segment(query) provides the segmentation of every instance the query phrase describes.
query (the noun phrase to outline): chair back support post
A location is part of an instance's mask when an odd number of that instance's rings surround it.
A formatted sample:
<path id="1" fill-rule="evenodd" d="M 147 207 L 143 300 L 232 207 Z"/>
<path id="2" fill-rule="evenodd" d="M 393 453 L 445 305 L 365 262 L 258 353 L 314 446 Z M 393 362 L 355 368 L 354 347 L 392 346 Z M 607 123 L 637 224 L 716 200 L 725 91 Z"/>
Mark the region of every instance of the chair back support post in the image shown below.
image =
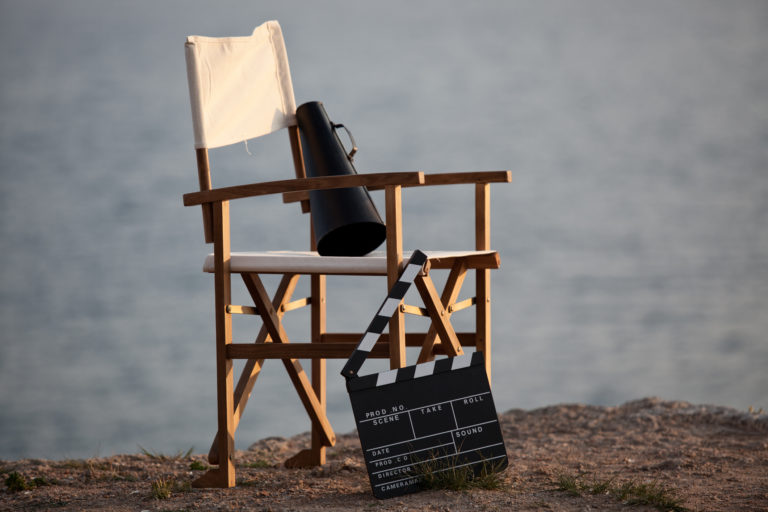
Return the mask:
<path id="1" fill-rule="evenodd" d="M 295 174 L 297 178 L 306 178 L 306 168 L 304 164 L 303 153 L 298 126 L 296 125 L 292 125 L 287 128 L 289 135 L 291 149 Z M 308 199 L 304 199 L 300 201 L 302 213 L 310 213 L 310 203 Z M 313 244 L 312 250 L 316 250 L 316 248 Z"/>
<path id="2" fill-rule="evenodd" d="M 387 285 L 388 289 L 395 284 L 403 267 L 402 230 L 402 188 L 398 185 L 385 187 L 385 198 L 387 273 Z M 402 368 L 406 363 L 405 336 L 405 330 L 403 314 L 398 308 L 392 316 L 389 323 L 390 369 Z"/>
<path id="3" fill-rule="evenodd" d="M 300 137 L 298 125 L 292 125 L 287 128 L 290 142 L 295 174 L 297 178 L 306 178 L 306 174 Z"/>
<path id="4" fill-rule="evenodd" d="M 491 383 L 491 298 L 490 269 L 477 269 L 476 274 L 476 349 L 483 351 L 484 355 L 487 375 Z M 475 250 L 490 250 L 490 183 L 476 183 L 475 188 Z"/>
<path id="5" fill-rule="evenodd" d="M 206 191 L 212 188 L 208 151 L 206 148 L 196 148 L 196 158 L 198 171 L 199 185 L 200 191 Z M 213 233 L 212 229 L 213 221 L 213 212 L 210 204 L 203 204 L 202 208 L 204 235 L 206 243 L 213 243 Z"/>

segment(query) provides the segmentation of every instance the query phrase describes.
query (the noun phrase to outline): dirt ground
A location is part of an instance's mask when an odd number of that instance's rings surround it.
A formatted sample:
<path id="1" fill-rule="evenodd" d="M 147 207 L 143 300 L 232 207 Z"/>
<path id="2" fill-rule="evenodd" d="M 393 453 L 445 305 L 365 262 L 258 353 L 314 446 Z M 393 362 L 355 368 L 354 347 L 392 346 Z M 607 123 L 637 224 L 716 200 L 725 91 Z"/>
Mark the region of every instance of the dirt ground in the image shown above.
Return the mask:
<path id="1" fill-rule="evenodd" d="M 228 490 L 192 489 L 189 483 L 203 472 L 196 468 L 205 463 L 203 455 L 173 456 L 154 454 L 120 455 L 105 458 L 59 461 L 32 460 L 0 461 L 0 510 L 73 510 L 152 511 L 201 510 L 306 511 L 370 510 L 379 511 L 549 510 L 553 511 L 612 510 L 645 510 L 746 511 L 768 510 L 768 414 L 650 399 L 641 399 L 616 407 L 558 405 L 529 411 L 511 410 L 500 416 L 510 461 L 497 490 L 431 490 L 382 501 L 373 498 L 356 434 L 340 435 L 336 446 L 328 450 L 328 464 L 315 469 L 286 469 L 281 462 L 308 444 L 308 434 L 288 439 L 275 437 L 261 440 L 236 456 L 238 486 Z M 673 497 L 675 506 L 632 503 L 632 499 L 618 495 L 614 490 L 631 485 L 658 490 L 666 497 Z M 564 481 L 576 482 L 576 486 L 564 491 Z M 170 491 L 170 497 L 158 498 L 164 488 Z"/>

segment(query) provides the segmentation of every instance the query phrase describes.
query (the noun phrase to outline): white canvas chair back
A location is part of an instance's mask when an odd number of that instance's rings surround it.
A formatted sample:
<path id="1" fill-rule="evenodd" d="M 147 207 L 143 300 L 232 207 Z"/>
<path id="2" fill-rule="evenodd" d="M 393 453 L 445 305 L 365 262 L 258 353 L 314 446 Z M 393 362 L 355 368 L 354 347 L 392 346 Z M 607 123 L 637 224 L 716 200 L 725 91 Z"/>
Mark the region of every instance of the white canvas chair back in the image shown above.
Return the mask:
<path id="1" fill-rule="evenodd" d="M 214 148 L 228 145 L 264 135 L 295 124 L 295 103 L 289 66 L 281 29 L 278 21 L 267 21 L 253 30 L 252 36 L 219 38 L 199 36 L 188 36 L 185 48 L 193 124 L 195 148 Z"/>

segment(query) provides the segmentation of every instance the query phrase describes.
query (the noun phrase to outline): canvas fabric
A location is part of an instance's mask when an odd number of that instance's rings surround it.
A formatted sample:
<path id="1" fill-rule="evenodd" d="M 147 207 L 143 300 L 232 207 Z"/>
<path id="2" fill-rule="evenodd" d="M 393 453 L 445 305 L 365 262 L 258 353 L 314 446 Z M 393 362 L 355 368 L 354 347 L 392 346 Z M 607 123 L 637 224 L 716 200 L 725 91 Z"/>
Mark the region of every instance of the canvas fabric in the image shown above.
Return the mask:
<path id="1" fill-rule="evenodd" d="M 280 26 L 277 21 L 268 21 L 254 29 L 251 36 L 218 38 L 201 36 L 188 36 L 185 47 L 188 79 L 193 122 L 195 148 L 214 148 L 224 146 L 265 135 L 288 126 L 295 125 L 295 101 L 287 56 Z"/>

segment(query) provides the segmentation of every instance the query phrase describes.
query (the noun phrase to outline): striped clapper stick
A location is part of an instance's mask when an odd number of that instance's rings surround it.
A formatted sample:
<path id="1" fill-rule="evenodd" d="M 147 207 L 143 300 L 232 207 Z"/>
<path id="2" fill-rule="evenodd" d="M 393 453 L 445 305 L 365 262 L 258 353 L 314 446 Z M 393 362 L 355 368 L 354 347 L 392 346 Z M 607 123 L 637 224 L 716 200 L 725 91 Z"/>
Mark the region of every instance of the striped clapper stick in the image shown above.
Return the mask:
<path id="1" fill-rule="evenodd" d="M 508 459 L 487 376 L 482 351 L 364 376 L 357 375 L 366 358 L 427 259 L 424 253 L 416 250 L 341 372 L 347 378 L 347 386 L 373 493 L 379 500 L 421 490 L 427 481 L 450 475 L 478 476 L 487 473 L 500 471 L 507 467 Z"/>

